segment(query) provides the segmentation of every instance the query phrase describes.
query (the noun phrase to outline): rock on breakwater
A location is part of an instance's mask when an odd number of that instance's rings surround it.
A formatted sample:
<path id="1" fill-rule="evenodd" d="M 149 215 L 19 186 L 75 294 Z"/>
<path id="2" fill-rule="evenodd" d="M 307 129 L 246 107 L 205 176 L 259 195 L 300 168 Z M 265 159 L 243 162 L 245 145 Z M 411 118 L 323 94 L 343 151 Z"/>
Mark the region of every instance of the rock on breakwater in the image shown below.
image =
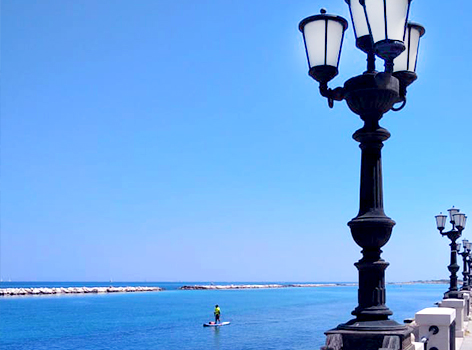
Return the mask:
<path id="1" fill-rule="evenodd" d="M 42 295 L 65 294 L 78 294 L 101 293 L 115 293 L 138 292 L 143 292 L 160 291 L 164 289 L 157 287 L 144 287 L 146 286 L 131 287 L 127 287 L 71 287 L 63 288 L 65 287 L 41 288 L 0 288 L 0 296 L 10 296 L 33 295 Z"/>

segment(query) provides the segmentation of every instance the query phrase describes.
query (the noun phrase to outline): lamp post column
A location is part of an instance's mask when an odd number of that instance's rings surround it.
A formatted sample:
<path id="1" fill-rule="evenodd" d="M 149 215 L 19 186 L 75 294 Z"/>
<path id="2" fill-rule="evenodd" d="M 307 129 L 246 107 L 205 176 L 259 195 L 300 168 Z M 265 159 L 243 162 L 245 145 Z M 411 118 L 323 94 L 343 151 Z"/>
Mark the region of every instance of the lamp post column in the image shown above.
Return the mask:
<path id="1" fill-rule="evenodd" d="M 348 223 L 353 237 L 357 244 L 363 248 L 362 252 L 363 256 L 355 265 L 359 271 L 358 307 L 351 313 L 361 320 L 386 320 L 392 313 L 386 305 L 385 280 L 385 271 L 389 264 L 380 257 L 382 246 L 386 244 L 390 237 L 395 222 L 385 215 L 383 207 L 383 196 L 381 150 L 383 146 L 383 142 L 390 137 L 390 133 L 385 129 L 378 127 L 378 116 L 372 121 L 365 117 L 367 121 L 365 126 L 354 134 L 353 138 L 360 143 L 360 147 L 362 151 L 361 164 L 360 193 L 359 212 L 357 216 Z"/>
<path id="2" fill-rule="evenodd" d="M 381 151 L 384 143 L 390 136 L 390 132 L 379 126 L 379 121 L 383 115 L 398 97 L 398 82 L 393 76 L 383 77 L 378 75 L 384 73 L 378 73 L 377 77 L 373 74 L 368 74 L 351 79 L 345 84 L 346 92 L 346 100 L 350 109 L 359 114 L 365 125 L 354 133 L 353 138 L 360 143 L 361 157 L 359 212 L 348 224 L 354 241 L 362 248 L 362 258 L 354 264 L 358 270 L 359 277 L 358 298 L 358 305 L 352 312 L 355 318 L 325 333 L 329 343 L 331 339 L 342 339 L 342 348 L 346 350 L 376 350 L 383 347 L 387 339 L 396 339 L 398 343 L 398 349 L 409 350 L 413 349 L 410 336 L 412 330 L 406 326 L 388 318 L 393 313 L 386 305 L 385 271 L 389 264 L 381 258 L 381 249 L 389 240 L 395 222 L 384 213 L 383 202 L 382 165 Z"/>
<path id="3" fill-rule="evenodd" d="M 463 269 L 462 273 L 463 277 L 463 282 L 462 286 L 460 290 L 462 291 L 469 290 L 469 277 L 468 260 L 468 256 L 469 254 L 467 248 L 468 244 L 468 240 L 463 240 L 463 250 L 460 254 L 458 251 L 458 254 L 462 256 L 463 262 Z"/>
<path id="4" fill-rule="evenodd" d="M 456 234 L 454 234 L 449 237 L 453 243 L 450 244 L 451 250 L 450 264 L 447 269 L 451 272 L 450 279 L 450 286 L 448 291 L 444 294 L 444 298 L 460 298 L 460 292 L 458 291 L 458 287 L 457 283 L 458 279 L 457 277 L 457 273 L 460 267 L 457 263 L 457 245 L 456 241 L 460 236 Z"/>
<path id="5" fill-rule="evenodd" d="M 466 260 L 468 275 L 468 279 L 467 290 L 470 291 L 472 286 L 471 279 L 471 270 L 472 258 L 470 254 L 471 253 L 470 249 L 467 250 L 468 256 L 467 254 Z M 470 242 L 469 244 L 469 249 L 470 247 Z"/>
<path id="6" fill-rule="evenodd" d="M 395 222 L 385 214 L 383 206 L 382 163 L 381 151 L 384 143 L 390 136 L 390 132 L 379 126 L 379 121 L 385 113 L 389 111 L 393 105 L 399 98 L 399 82 L 397 78 L 387 73 L 368 73 L 350 79 L 344 85 L 344 93 L 345 99 L 350 109 L 361 117 L 365 125 L 354 133 L 353 138 L 360 143 L 361 153 L 361 164 L 359 210 L 358 215 L 348 223 L 353 239 L 362 249 L 362 258 L 354 264 L 357 268 L 359 275 L 358 304 L 352 313 L 355 318 L 325 333 L 329 339 L 341 336 L 344 350 L 376 350 L 383 347 L 386 337 L 398 339 L 398 349 L 408 350 L 412 349 L 410 337 L 411 329 L 390 319 L 392 312 L 386 305 L 385 271 L 389 264 L 381 258 L 381 248 L 389 241 Z"/>

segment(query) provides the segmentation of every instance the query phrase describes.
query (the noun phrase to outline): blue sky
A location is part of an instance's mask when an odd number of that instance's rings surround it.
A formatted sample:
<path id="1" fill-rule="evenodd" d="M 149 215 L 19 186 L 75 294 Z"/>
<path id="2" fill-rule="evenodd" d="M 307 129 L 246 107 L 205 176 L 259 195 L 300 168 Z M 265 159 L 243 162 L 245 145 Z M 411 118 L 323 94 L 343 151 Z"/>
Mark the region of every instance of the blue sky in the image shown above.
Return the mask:
<path id="1" fill-rule="evenodd" d="M 227 281 L 357 281 L 357 271 L 353 265 L 361 256 L 346 224 L 358 211 L 360 149 L 350 135 L 363 124 L 341 101 L 331 111 L 307 72 L 307 64 L 298 22 L 323 7 L 350 20 L 344 0 L 172 1 L 83 0 L 3 1 L 1 5 L 1 216 L 0 275 L 4 280 Z M 449 243 L 435 228 L 434 216 L 454 205 L 472 216 L 471 158 L 472 154 L 469 81 L 472 50 L 469 19 L 472 4 L 460 1 L 413 0 L 410 19 L 427 27 L 420 48 L 417 81 L 409 88 L 407 106 L 400 112 L 388 112 L 380 123 L 392 133 L 383 150 L 385 210 L 397 223 L 382 256 L 392 264 L 387 270 L 387 281 L 448 278 Z M 355 48 L 351 22 L 341 55 L 340 74 L 330 83 L 333 88 L 365 70 L 365 55 Z M 463 235 L 471 240 L 470 228 Z"/>

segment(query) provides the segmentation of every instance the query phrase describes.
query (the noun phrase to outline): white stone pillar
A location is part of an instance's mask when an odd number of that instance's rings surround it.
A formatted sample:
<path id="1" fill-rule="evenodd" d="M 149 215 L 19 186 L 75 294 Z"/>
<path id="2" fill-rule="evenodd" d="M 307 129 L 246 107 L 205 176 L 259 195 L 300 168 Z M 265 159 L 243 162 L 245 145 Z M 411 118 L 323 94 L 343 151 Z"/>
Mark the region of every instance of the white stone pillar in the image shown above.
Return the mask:
<path id="1" fill-rule="evenodd" d="M 469 319 L 470 307 L 470 296 L 469 292 L 463 291 L 462 290 L 462 295 L 465 302 L 464 309 L 464 322 L 467 323 Z M 464 326 L 464 330 L 466 327 L 466 323 Z"/>
<path id="2" fill-rule="evenodd" d="M 443 350 L 450 350 L 451 339 L 450 328 L 456 317 L 456 313 L 455 309 L 443 307 L 441 308 L 426 308 L 415 314 L 415 321 L 419 328 L 419 339 L 415 341 L 419 341 L 426 336 L 428 344 L 427 348 L 430 349 L 434 347 Z M 455 338 L 451 340 L 455 343 Z"/>
<path id="3" fill-rule="evenodd" d="M 462 291 L 460 292 L 464 295 L 468 295 L 467 296 L 463 298 L 466 300 L 465 310 L 467 310 L 467 305 L 469 311 L 467 320 L 468 320 L 472 319 L 472 291 L 465 290 L 467 291 Z"/>
<path id="4" fill-rule="evenodd" d="M 463 337 L 464 335 L 464 315 L 465 303 L 464 299 L 454 299 L 450 298 L 452 299 L 443 299 L 439 304 L 440 307 L 452 308 L 455 309 L 456 313 L 456 319 L 455 317 L 456 325 L 456 337 Z"/>

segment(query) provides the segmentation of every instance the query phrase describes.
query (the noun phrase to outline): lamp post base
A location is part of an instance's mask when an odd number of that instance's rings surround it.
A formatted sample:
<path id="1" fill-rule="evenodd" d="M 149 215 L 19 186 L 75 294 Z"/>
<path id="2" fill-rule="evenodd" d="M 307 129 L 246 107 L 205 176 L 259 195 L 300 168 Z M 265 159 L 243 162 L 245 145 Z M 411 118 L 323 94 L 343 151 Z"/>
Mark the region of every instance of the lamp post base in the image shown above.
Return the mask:
<path id="1" fill-rule="evenodd" d="M 463 299 L 463 292 L 461 291 L 449 291 L 445 293 L 443 299 Z"/>
<path id="2" fill-rule="evenodd" d="M 411 342 L 411 336 L 413 329 L 406 325 L 402 325 L 392 320 L 364 321 L 359 321 L 355 319 L 340 325 L 336 328 L 325 332 L 327 339 L 327 350 L 377 350 L 384 348 L 402 350 L 413 350 L 414 346 Z M 337 338 L 337 349 L 330 345 L 330 339 Z"/>

